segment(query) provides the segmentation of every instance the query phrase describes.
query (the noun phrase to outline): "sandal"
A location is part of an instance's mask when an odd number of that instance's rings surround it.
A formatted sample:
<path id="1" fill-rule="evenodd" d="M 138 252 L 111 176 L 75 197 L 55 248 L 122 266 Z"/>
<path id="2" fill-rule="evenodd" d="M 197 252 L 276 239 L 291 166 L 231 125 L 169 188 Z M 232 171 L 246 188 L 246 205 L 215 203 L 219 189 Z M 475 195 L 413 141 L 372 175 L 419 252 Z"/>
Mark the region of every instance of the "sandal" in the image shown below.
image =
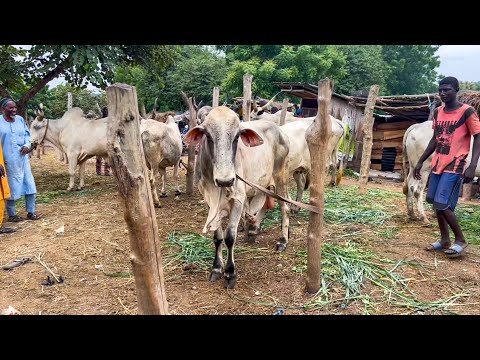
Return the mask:
<path id="1" fill-rule="evenodd" d="M 16 231 L 16 229 L 5 227 L 0 227 L 0 234 L 12 233 Z"/>
<path id="2" fill-rule="evenodd" d="M 439 241 L 437 241 L 433 243 L 428 245 L 425 249 L 427 251 L 431 251 L 442 252 L 448 249 L 448 246 L 447 248 L 443 247 L 442 243 Z"/>
<path id="3" fill-rule="evenodd" d="M 8 222 L 19 222 L 24 221 L 23 217 L 16 215 L 12 216 L 9 216 L 8 218 Z"/>
<path id="4" fill-rule="evenodd" d="M 445 255 L 449 258 L 456 258 L 461 257 L 463 253 L 465 248 L 468 247 L 468 244 L 463 245 L 463 246 L 456 243 L 444 251 Z"/>
<path id="5" fill-rule="evenodd" d="M 28 213 L 27 215 L 27 219 L 30 220 L 38 220 L 42 217 L 41 216 L 35 213 Z"/>

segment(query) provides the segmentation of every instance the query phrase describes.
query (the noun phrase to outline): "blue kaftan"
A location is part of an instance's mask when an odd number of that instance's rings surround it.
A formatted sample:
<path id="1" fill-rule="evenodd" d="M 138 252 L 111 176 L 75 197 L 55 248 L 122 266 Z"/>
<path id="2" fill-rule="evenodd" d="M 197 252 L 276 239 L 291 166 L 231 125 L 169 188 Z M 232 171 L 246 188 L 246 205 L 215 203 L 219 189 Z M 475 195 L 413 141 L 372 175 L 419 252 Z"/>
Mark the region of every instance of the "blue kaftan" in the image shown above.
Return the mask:
<path id="1" fill-rule="evenodd" d="M 20 151 L 24 145 L 30 148 L 31 144 L 31 139 L 29 130 L 22 116 L 16 115 L 14 122 L 9 122 L 4 119 L 3 114 L 0 117 L 0 134 L 8 181 L 11 192 L 11 197 L 7 200 L 18 200 L 22 195 L 36 194 L 36 187 L 32 173 L 28 154 L 23 156 Z"/>

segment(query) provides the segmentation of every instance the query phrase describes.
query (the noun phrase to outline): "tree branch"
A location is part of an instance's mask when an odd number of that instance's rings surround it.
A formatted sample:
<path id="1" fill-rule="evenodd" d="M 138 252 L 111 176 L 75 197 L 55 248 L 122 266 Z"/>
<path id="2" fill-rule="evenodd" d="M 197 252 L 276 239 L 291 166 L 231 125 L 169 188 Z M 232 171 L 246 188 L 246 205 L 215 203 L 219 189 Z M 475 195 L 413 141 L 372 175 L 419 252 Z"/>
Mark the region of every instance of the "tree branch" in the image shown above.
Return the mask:
<path id="1" fill-rule="evenodd" d="M 12 96 L 9 93 L 4 87 L 0 86 L 0 95 L 1 97 L 5 97 L 9 98 Z"/>
<path id="2" fill-rule="evenodd" d="M 18 102 L 18 107 L 25 107 L 29 100 L 32 98 L 41 90 L 52 80 L 56 78 L 65 71 L 66 66 L 68 65 L 72 58 L 71 53 L 66 59 L 57 65 L 54 69 L 49 72 L 25 93 Z"/>

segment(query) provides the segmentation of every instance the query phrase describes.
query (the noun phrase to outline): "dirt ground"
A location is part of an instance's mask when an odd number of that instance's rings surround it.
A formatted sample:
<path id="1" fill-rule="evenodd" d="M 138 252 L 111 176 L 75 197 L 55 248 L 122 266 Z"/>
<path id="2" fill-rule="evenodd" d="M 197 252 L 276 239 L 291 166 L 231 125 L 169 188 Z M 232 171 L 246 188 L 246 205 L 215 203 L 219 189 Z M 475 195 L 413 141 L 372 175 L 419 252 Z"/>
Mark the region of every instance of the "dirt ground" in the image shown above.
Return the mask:
<path id="1" fill-rule="evenodd" d="M 137 314 L 136 287 L 129 260 L 129 238 L 114 178 L 95 175 L 95 159 L 88 160 L 85 191 L 67 193 L 68 179 L 67 165 L 60 164 L 53 149 L 48 149 L 41 160 L 32 157 L 31 161 L 38 191 L 38 212 L 43 216 L 41 220 L 4 224 L 17 229 L 15 233 L 0 236 L 0 310 L 12 306 L 23 314 Z M 364 301 L 354 301 L 345 306 L 339 298 L 323 306 L 309 308 L 304 305 L 312 302 L 316 296 L 305 293 L 305 274 L 291 271 L 298 263 L 297 251 L 306 249 L 307 220 L 296 217 L 291 218 L 291 238 L 285 254 L 275 253 L 275 241 L 281 232 L 279 226 L 271 228 L 259 235 L 255 244 L 245 244 L 242 232 L 238 239 L 238 247 L 257 248 L 253 256 L 247 251 L 236 254 L 238 278 L 235 290 L 225 290 L 222 280 L 211 284 L 208 280 L 208 270 L 166 266 L 164 270 L 167 296 L 170 314 L 272 314 L 279 309 L 284 309 L 286 314 L 480 314 L 480 250 L 477 245 L 471 244 L 462 258 L 453 260 L 424 250 L 425 245 L 434 241 L 438 233 L 435 220 L 429 212 L 433 225 L 407 220 L 404 196 L 398 198 L 395 208 L 402 215 L 394 216 L 386 226 L 400 229 L 394 236 L 376 237 L 368 226 L 354 225 L 342 227 L 327 224 L 325 228 L 325 242 L 340 243 L 346 241 L 345 228 L 349 231 L 348 239 L 373 252 L 380 258 L 421 262 L 425 267 L 402 267 L 401 274 L 408 279 L 408 288 L 419 300 L 433 302 L 456 295 L 455 301 L 445 309 L 419 310 L 414 307 L 396 306 L 390 301 L 380 300 L 367 307 Z M 208 212 L 198 192 L 192 198 L 182 194 L 178 200 L 173 197 L 173 187 L 169 176 L 168 197 L 163 199 L 163 207 L 156 210 L 160 241 L 165 242 L 168 234 L 175 230 L 188 230 L 201 234 Z M 401 193 L 401 183 L 386 181 L 369 182 L 369 187 L 389 190 Z M 378 300 L 385 295 L 385 290 L 367 282 L 363 291 Z M 1 270 L 1 266 L 21 257 L 30 257 L 32 261 L 8 271 Z M 49 286 L 42 284 L 50 274 L 46 267 L 65 279 L 63 283 Z M 356 179 L 344 178 L 340 187 L 355 184 Z M 17 205 L 19 215 L 26 216 L 23 202 Z M 181 172 L 181 190 L 185 190 L 185 175 Z M 163 255 L 171 252 L 172 248 L 163 247 Z M 211 251 L 213 256 L 214 247 L 212 242 Z"/>

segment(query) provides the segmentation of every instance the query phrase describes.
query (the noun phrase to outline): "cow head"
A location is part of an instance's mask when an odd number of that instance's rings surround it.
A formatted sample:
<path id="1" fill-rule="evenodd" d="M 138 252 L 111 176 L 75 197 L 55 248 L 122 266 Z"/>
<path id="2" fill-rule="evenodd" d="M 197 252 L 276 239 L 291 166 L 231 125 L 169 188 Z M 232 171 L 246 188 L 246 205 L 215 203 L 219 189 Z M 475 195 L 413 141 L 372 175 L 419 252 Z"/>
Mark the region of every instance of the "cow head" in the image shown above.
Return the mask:
<path id="1" fill-rule="evenodd" d="M 30 126 L 31 140 L 32 145 L 34 146 L 40 142 L 42 140 L 39 140 L 45 137 L 45 136 L 47 120 L 46 121 L 45 116 L 43 108 L 43 104 L 39 104 L 39 107 L 36 112 L 36 118 L 32 122 Z"/>
<path id="2" fill-rule="evenodd" d="M 235 162 L 238 140 L 240 137 L 246 146 L 251 147 L 263 144 L 263 140 L 258 133 L 251 129 L 242 128 L 239 118 L 236 113 L 224 106 L 219 106 L 210 111 L 202 125 L 197 126 L 187 132 L 184 139 L 187 144 L 196 144 L 203 140 L 201 152 L 206 152 L 207 157 L 211 160 L 213 171 L 213 179 L 216 186 L 221 187 L 232 187 L 236 177 Z"/>

